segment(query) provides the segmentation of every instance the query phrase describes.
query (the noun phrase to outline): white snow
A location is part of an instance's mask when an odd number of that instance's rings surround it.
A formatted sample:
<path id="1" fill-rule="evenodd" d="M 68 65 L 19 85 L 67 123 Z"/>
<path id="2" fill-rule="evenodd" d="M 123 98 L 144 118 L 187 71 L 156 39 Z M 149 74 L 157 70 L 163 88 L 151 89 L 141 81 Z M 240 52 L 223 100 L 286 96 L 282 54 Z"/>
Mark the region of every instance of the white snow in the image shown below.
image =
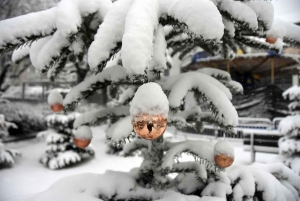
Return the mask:
<path id="1" fill-rule="evenodd" d="M 287 38 L 291 40 L 293 40 L 300 41 L 300 34 L 299 36 L 300 27 L 292 23 L 285 22 L 279 19 L 275 19 L 275 20 L 270 30 L 268 30 L 267 35 L 270 36 L 277 38 L 281 38 L 282 39 Z"/>
<path id="2" fill-rule="evenodd" d="M 127 117 L 121 119 L 109 127 L 106 132 L 106 138 L 114 142 L 118 143 L 122 141 L 123 141 L 130 136 L 133 129 L 131 122 L 131 116 L 127 116 Z"/>
<path id="3" fill-rule="evenodd" d="M 49 36 L 42 38 L 32 43 L 31 47 L 30 48 L 29 55 L 30 53 L 30 58 L 32 65 L 36 68 L 38 68 L 38 57 L 39 53 L 44 45 L 52 38 L 52 36 Z"/>
<path id="4" fill-rule="evenodd" d="M 121 51 L 122 57 L 122 61 L 124 66 L 127 70 L 129 74 L 144 74 L 146 69 L 151 61 L 151 57 L 153 53 L 153 43 L 154 31 L 157 27 L 158 23 L 158 19 L 160 15 L 158 0 L 145 0 L 141 1 L 134 1 L 127 14 L 125 24 L 125 29 L 124 34 L 122 40 L 122 47 Z"/>
<path id="5" fill-rule="evenodd" d="M 90 127 L 83 125 L 79 127 L 78 127 L 74 135 L 75 138 L 82 139 L 92 139 L 93 137 L 92 131 L 91 131 Z"/>
<path id="6" fill-rule="evenodd" d="M 231 75 L 227 72 L 223 70 L 213 68 L 209 67 L 206 67 L 202 68 L 196 71 L 199 72 L 212 76 L 212 77 L 226 80 L 231 80 Z"/>
<path id="7" fill-rule="evenodd" d="M 95 36 L 94 40 L 89 48 L 88 53 L 88 62 L 91 70 L 96 71 L 99 64 L 103 61 L 109 58 L 110 50 L 116 46 L 116 43 L 121 41 L 124 32 L 126 15 L 129 9 L 133 2 L 133 0 L 124 0 L 120 1 L 116 1 L 111 9 L 107 14 L 102 24 L 100 25 L 96 35 Z"/>
<path id="8" fill-rule="evenodd" d="M 39 36 L 41 35 L 45 36 L 51 33 L 56 28 L 55 24 L 56 14 L 56 7 L 43 11 L 32 13 L 9 19 L 0 21 L 0 48 L 2 48 L 8 43 L 17 44 L 21 42 L 18 38 L 24 38 L 24 36 L 30 36 L 35 35 Z"/>
<path id="9" fill-rule="evenodd" d="M 16 63 L 29 55 L 29 51 L 30 49 L 29 45 L 24 45 L 26 46 L 23 46 L 19 48 L 18 49 L 13 51 L 12 57 L 12 61 L 15 63 Z"/>
<path id="10" fill-rule="evenodd" d="M 159 25 L 156 30 L 154 36 L 155 34 L 155 41 L 153 45 L 153 57 L 150 66 L 150 68 L 163 72 L 162 71 L 167 68 L 166 63 L 167 63 L 166 52 L 167 45 L 165 39 L 165 34 L 164 29 L 162 25 Z"/>
<path id="11" fill-rule="evenodd" d="M 223 35 L 224 30 L 224 26 L 222 22 L 222 17 L 217 8 L 211 1 L 207 0 L 200 0 L 202 1 L 194 0 L 190 0 L 188 4 L 186 2 L 179 0 L 166 0 L 164 1 L 159 1 L 162 12 L 167 14 L 183 23 L 186 23 L 188 27 L 188 31 L 201 36 L 205 39 L 213 39 L 220 40 Z M 200 22 L 208 22 L 206 23 L 198 23 Z"/>
<path id="12" fill-rule="evenodd" d="M 279 129 L 280 133 L 288 135 L 293 135 L 297 136 L 298 135 L 298 131 L 300 128 L 300 115 L 297 115 L 293 116 L 289 116 L 285 118 L 280 121 L 278 129 Z"/>
<path id="13" fill-rule="evenodd" d="M 72 88 L 71 90 L 66 96 L 64 100 L 64 105 L 67 105 L 72 103 L 72 102 L 81 100 L 81 99 L 85 97 L 83 96 L 82 92 L 88 90 L 93 85 L 97 83 L 103 83 L 107 81 L 116 82 L 117 82 L 126 77 L 126 72 L 124 68 L 120 66 L 115 66 L 107 69 L 102 72 L 92 76 L 88 77 L 83 81 L 79 84 Z"/>
<path id="14" fill-rule="evenodd" d="M 269 29 L 270 29 L 273 23 L 274 17 L 274 6 L 273 8 L 272 2 L 268 1 L 246 1 L 245 3 L 251 8 L 252 8 L 255 13 L 256 13 L 257 17 L 258 20 L 263 22 L 268 30 Z"/>
<path id="15" fill-rule="evenodd" d="M 130 113 L 133 118 L 142 114 L 157 115 L 162 115 L 162 117 L 166 118 L 168 117 L 169 107 L 169 103 L 167 97 L 160 86 L 156 83 L 150 82 L 151 83 L 144 84 L 140 86 L 135 94 L 134 98 L 132 100 L 130 108 Z"/>
<path id="16" fill-rule="evenodd" d="M 102 109 L 94 111 L 92 111 L 84 113 L 75 119 L 74 124 L 73 123 L 74 128 L 77 128 L 82 125 L 87 124 L 92 125 L 99 120 L 105 121 L 105 120 L 110 118 L 111 117 L 117 116 L 118 117 L 125 116 L 129 115 L 129 107 L 127 106 L 118 106 L 120 107 L 108 108 Z"/>
<path id="17" fill-rule="evenodd" d="M 49 41 L 47 41 L 39 51 L 37 58 L 37 66 L 35 66 L 41 70 L 44 69 L 50 65 L 50 62 L 52 62 L 54 57 L 55 58 L 60 57 L 62 49 L 68 47 L 70 44 L 69 40 L 68 40 L 63 36 L 61 35 L 60 31 L 56 31 Z"/>
<path id="18" fill-rule="evenodd" d="M 222 19 L 223 25 L 224 23 L 225 28 L 228 32 L 231 37 L 234 37 L 235 36 L 235 32 L 234 23 L 230 21 L 223 17 Z"/>
<path id="19" fill-rule="evenodd" d="M 220 9 L 229 13 L 236 19 L 241 22 L 247 23 L 248 26 L 249 24 L 249 28 L 256 30 L 258 27 L 258 23 L 256 14 L 250 7 L 243 3 L 238 1 L 228 0 L 223 0 L 218 3 L 220 3 L 219 8 Z"/>
<path id="20" fill-rule="evenodd" d="M 234 151 L 234 147 L 225 139 L 223 140 L 221 140 L 217 142 L 214 146 L 214 155 L 224 154 L 234 158 L 235 154 Z"/>
<path id="21" fill-rule="evenodd" d="M 54 90 L 50 92 L 48 96 L 48 99 L 47 100 L 49 105 L 60 104 L 64 103 L 63 102 L 63 99 L 61 94 L 58 92 Z"/>
<path id="22" fill-rule="evenodd" d="M 182 100 L 190 90 L 195 89 L 202 93 L 209 99 L 207 102 L 211 102 L 218 108 L 219 112 L 217 116 L 222 120 L 225 124 L 234 126 L 238 124 L 238 117 L 237 113 L 229 99 L 231 98 L 231 94 L 229 90 L 225 87 L 217 80 L 209 76 L 202 73 L 196 73 L 190 72 L 192 73 L 187 73 L 176 76 L 169 77 L 163 85 L 163 89 L 170 91 L 168 98 L 170 107 L 176 108 L 180 106 Z"/>
<path id="23" fill-rule="evenodd" d="M 69 48 L 72 52 L 73 50 L 74 55 L 78 55 L 82 53 L 84 53 L 84 43 L 82 37 L 84 37 L 80 34 L 70 46 Z"/>
<path id="24" fill-rule="evenodd" d="M 296 86 L 293 86 L 289 88 L 285 91 L 284 90 L 283 96 L 286 100 L 288 98 L 290 100 L 300 100 L 300 87 L 295 85 Z"/>

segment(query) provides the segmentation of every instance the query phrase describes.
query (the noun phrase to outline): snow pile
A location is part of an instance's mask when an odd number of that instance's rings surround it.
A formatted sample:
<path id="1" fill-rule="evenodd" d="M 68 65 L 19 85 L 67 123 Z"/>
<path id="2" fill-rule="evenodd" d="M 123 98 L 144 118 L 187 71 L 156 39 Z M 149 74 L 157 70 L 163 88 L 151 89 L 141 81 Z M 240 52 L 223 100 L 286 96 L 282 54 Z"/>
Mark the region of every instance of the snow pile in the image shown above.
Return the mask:
<path id="1" fill-rule="evenodd" d="M 235 32 L 234 23 L 230 21 L 225 18 L 222 18 L 222 21 L 224 25 L 226 30 L 228 31 L 229 35 L 229 36 L 233 37 L 235 36 Z"/>
<path id="2" fill-rule="evenodd" d="M 82 125 L 84 126 L 80 126 L 79 129 L 78 127 L 74 135 L 75 138 L 82 139 L 92 139 L 93 137 L 93 135 L 91 130 L 88 126 Z"/>
<path id="3" fill-rule="evenodd" d="M 48 98 L 47 100 L 49 105 L 61 104 L 63 103 L 63 99 L 61 94 L 57 91 L 54 90 L 49 93 Z"/>
<path id="4" fill-rule="evenodd" d="M 276 38 L 287 39 L 290 41 L 294 41 L 294 40 L 299 42 L 300 40 L 300 34 L 299 36 L 300 27 L 296 25 L 291 23 L 285 22 L 279 19 L 276 19 L 273 24 L 270 30 L 267 31 L 267 36 L 271 36 Z"/>
<path id="5" fill-rule="evenodd" d="M 50 169 L 57 169 L 62 168 L 73 163 L 77 163 L 81 161 L 81 158 L 78 153 L 75 152 L 71 150 L 63 152 L 59 153 L 58 152 L 58 156 L 50 160 L 48 165 Z"/>
<path id="6" fill-rule="evenodd" d="M 205 68 L 202 68 L 196 71 L 199 72 L 200 72 L 211 76 L 219 80 L 231 80 L 231 75 L 227 72 L 226 71 L 213 68 L 207 67 L 203 67 Z"/>
<path id="7" fill-rule="evenodd" d="M 134 97 L 132 100 L 130 108 L 130 114 L 133 118 L 134 117 L 138 116 L 144 113 L 146 114 L 153 115 L 162 115 L 163 119 L 168 117 L 169 107 L 169 103 L 167 98 L 161 87 L 156 83 L 150 82 L 151 83 L 144 84 L 138 88 L 137 92 L 136 92 Z"/>
<path id="8" fill-rule="evenodd" d="M 17 156 L 21 156 L 21 153 L 19 151 L 11 149 L 6 149 L 3 143 L 0 142 L 0 168 L 11 166 L 15 163 L 15 160 Z"/>
<path id="9" fill-rule="evenodd" d="M 299 153 L 300 151 L 300 141 L 295 139 L 286 137 L 281 137 L 278 143 L 279 145 L 279 153 L 285 155 L 285 154 L 290 155 L 291 155 L 295 153 Z"/>
<path id="10" fill-rule="evenodd" d="M 31 62 L 34 67 L 38 68 L 38 61 L 37 63 L 39 53 L 42 48 L 52 37 L 53 36 L 49 36 L 39 39 L 38 40 L 33 42 L 30 47 L 29 53 Z"/>

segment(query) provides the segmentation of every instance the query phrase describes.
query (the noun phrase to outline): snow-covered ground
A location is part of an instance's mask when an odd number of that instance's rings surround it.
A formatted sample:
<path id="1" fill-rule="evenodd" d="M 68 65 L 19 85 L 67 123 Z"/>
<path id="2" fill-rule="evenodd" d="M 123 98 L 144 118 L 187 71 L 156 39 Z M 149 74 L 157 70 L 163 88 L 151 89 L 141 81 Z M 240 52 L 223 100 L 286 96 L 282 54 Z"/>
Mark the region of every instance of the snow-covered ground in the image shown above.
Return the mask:
<path id="1" fill-rule="evenodd" d="M 45 152 L 46 145 L 44 140 L 36 139 L 33 140 L 7 144 L 8 148 L 18 149 L 22 153 L 22 157 L 18 159 L 16 163 L 12 168 L 0 170 L 0 201 L 8 201 L 25 200 L 35 194 L 49 188 L 53 183 L 61 178 L 71 175 L 73 175 L 90 172 L 91 173 L 103 173 L 107 170 L 128 171 L 134 167 L 138 167 L 142 161 L 142 158 L 138 157 L 131 157 L 125 158 L 120 156 L 108 155 L 106 153 L 107 146 L 104 142 L 104 131 L 106 126 L 92 128 L 94 136 L 92 143 L 92 145 L 95 151 L 95 158 L 71 167 L 60 170 L 56 170 L 54 171 L 46 168 L 38 161 L 40 156 Z M 244 152 L 243 149 L 242 141 L 233 141 L 232 143 L 235 148 L 235 163 L 244 164 L 250 164 L 250 152 Z M 275 162 L 279 160 L 279 156 L 274 154 L 270 154 L 256 153 L 256 161 L 264 163 Z M 191 140 L 195 139 L 199 139 L 199 137 L 194 135 L 184 135 L 179 132 L 177 136 L 173 137 L 173 140 L 182 140 L 187 139 Z M 183 159 L 188 160 L 188 156 L 184 156 Z M 210 138 L 206 138 L 206 140 L 210 140 Z"/>

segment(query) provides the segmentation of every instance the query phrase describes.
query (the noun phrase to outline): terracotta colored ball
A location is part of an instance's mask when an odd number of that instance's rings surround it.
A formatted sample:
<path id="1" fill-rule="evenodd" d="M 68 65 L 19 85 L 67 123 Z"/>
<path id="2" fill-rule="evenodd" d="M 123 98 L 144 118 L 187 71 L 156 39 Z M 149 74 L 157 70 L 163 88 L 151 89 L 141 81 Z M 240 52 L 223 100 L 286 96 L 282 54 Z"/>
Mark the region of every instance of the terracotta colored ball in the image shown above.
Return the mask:
<path id="1" fill-rule="evenodd" d="M 232 164 L 234 160 L 234 158 L 225 154 L 217 154 L 219 155 L 215 155 L 214 158 L 215 161 L 218 166 L 222 168 L 226 168 L 232 165 Z"/>
<path id="2" fill-rule="evenodd" d="M 62 104 L 58 103 L 56 104 L 50 105 L 51 110 L 55 112 L 59 112 L 63 110 L 64 108 Z"/>
<path id="3" fill-rule="evenodd" d="M 143 138 L 147 140 L 153 140 L 158 138 L 165 132 L 167 125 L 167 119 L 162 117 L 161 115 L 157 115 L 141 114 L 141 115 L 134 117 L 133 116 L 132 123 L 133 127 L 136 134 Z"/>
<path id="4" fill-rule="evenodd" d="M 91 140 L 92 139 L 82 139 L 74 137 L 74 142 L 77 147 L 84 149 L 85 148 L 90 144 Z"/>
<path id="5" fill-rule="evenodd" d="M 276 42 L 277 38 L 271 37 L 267 37 L 266 39 L 266 43 L 267 42 L 271 44 L 277 43 Z"/>

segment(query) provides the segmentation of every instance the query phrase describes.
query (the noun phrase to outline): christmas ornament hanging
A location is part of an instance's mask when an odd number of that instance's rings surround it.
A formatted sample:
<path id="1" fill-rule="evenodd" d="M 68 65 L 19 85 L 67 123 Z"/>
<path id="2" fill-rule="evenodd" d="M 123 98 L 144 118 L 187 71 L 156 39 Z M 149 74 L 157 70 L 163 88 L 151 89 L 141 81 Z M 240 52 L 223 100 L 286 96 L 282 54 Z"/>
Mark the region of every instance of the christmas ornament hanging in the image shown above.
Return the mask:
<path id="1" fill-rule="evenodd" d="M 130 112 L 132 119 L 132 125 L 134 130 L 136 134 L 143 138 L 147 140 L 154 140 L 162 136 L 166 129 L 167 125 L 167 120 L 169 108 L 169 103 L 167 98 L 161 87 L 156 83 L 152 83 L 150 82 L 139 87 L 131 103 Z"/>
<path id="2" fill-rule="evenodd" d="M 64 106 L 63 108 L 63 99 L 62 95 L 58 92 L 53 90 L 53 91 L 50 92 L 48 96 L 48 103 L 50 106 L 51 110 L 55 112 L 59 112 L 63 110 Z"/>
<path id="3" fill-rule="evenodd" d="M 266 38 L 266 42 L 270 43 L 271 44 L 275 44 L 277 40 L 277 38 L 269 36 Z"/>
<path id="4" fill-rule="evenodd" d="M 161 115 L 156 115 L 142 114 L 138 116 L 137 116 L 132 119 L 132 123 L 135 133 L 139 135 L 142 138 L 149 140 L 153 140 L 158 138 L 165 132 L 167 125 L 167 119 L 162 117 Z"/>
<path id="5" fill-rule="evenodd" d="M 87 126 L 80 126 L 76 131 L 74 135 L 74 142 L 76 146 L 83 149 L 89 145 L 92 139 L 93 138 L 91 129 Z"/>
<path id="6" fill-rule="evenodd" d="M 220 140 L 222 141 L 217 142 L 214 147 L 214 159 L 216 164 L 221 168 L 226 168 L 232 165 L 232 164 L 234 160 L 234 148 L 229 142 L 225 140 Z"/>

